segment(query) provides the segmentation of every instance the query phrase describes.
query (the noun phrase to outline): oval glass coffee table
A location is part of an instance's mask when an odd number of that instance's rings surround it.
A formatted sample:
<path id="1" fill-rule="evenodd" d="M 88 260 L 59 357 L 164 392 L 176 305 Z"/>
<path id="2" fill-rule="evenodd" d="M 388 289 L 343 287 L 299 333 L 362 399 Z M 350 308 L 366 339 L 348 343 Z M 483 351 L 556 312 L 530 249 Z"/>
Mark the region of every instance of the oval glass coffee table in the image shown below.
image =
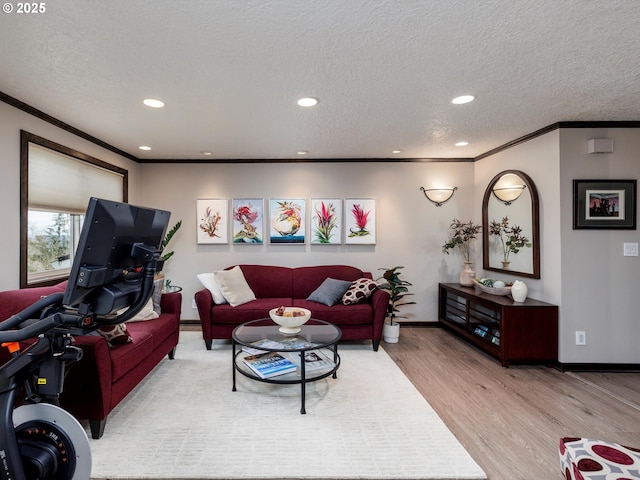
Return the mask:
<path id="1" fill-rule="evenodd" d="M 338 353 L 338 343 L 342 334 L 338 327 L 322 320 L 311 319 L 301 326 L 301 331 L 293 335 L 285 335 L 279 331 L 279 326 L 269 318 L 265 318 L 244 323 L 235 328 L 232 335 L 233 375 L 233 391 L 236 391 L 236 372 L 256 381 L 277 384 L 301 384 L 301 414 L 305 414 L 305 384 L 331 376 L 336 379 L 336 373 L 340 365 L 340 357 Z M 264 378 L 247 365 L 245 358 L 253 356 L 262 356 L 258 359 L 254 359 L 254 363 L 270 356 L 274 356 L 275 352 L 296 365 L 295 370 Z"/>

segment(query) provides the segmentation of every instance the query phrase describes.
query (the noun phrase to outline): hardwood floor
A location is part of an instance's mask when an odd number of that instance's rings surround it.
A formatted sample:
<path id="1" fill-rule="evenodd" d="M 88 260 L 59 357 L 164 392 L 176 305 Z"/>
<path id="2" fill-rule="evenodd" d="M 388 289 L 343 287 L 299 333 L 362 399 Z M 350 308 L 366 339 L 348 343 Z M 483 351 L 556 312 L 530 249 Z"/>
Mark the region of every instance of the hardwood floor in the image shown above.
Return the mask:
<path id="1" fill-rule="evenodd" d="M 565 436 L 590 437 L 640 447 L 640 373 L 563 373 L 555 369 L 542 366 L 513 366 L 504 368 L 494 359 L 440 328 L 402 327 L 399 344 L 381 344 L 484 471 L 490 480 L 544 480 L 561 478 L 558 456 L 559 438 Z"/>

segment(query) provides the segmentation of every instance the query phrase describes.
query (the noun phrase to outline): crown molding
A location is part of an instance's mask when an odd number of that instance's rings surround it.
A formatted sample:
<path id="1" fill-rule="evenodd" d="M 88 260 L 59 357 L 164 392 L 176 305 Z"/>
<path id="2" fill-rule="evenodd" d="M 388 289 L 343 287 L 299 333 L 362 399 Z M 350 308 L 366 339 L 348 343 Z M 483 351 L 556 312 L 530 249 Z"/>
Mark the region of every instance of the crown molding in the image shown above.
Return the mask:
<path id="1" fill-rule="evenodd" d="M 279 159 L 281 158 L 257 159 L 253 158 L 251 159 L 139 159 L 139 163 L 146 164 L 181 163 L 208 164 L 232 164 L 271 163 L 275 164 L 284 163 L 386 163 L 424 163 L 447 162 L 461 163 L 462 162 L 473 162 L 474 158 L 307 158 L 303 159 L 297 158 Z"/>
<path id="2" fill-rule="evenodd" d="M 1 91 L 0 92 L 0 101 L 4 102 L 37 118 L 60 128 L 77 136 L 135 162 L 139 162 L 138 158 L 85 132 L 39 110 Z"/>
<path id="3" fill-rule="evenodd" d="M 497 147 L 474 158 L 474 162 L 480 160 L 537 137 L 558 129 L 565 128 L 640 128 L 640 121 L 566 121 L 555 123 L 509 142 L 501 146 Z"/>

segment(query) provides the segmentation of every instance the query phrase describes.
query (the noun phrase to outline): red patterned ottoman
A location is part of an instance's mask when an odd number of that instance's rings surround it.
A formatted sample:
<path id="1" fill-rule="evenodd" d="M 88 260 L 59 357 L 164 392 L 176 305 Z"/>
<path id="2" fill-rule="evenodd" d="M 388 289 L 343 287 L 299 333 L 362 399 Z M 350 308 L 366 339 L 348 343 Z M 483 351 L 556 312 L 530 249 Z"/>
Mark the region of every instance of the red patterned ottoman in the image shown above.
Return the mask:
<path id="1" fill-rule="evenodd" d="M 559 454 L 562 473 L 566 480 L 640 480 L 640 449 L 620 445 L 593 439 L 565 437 L 560 439 Z"/>

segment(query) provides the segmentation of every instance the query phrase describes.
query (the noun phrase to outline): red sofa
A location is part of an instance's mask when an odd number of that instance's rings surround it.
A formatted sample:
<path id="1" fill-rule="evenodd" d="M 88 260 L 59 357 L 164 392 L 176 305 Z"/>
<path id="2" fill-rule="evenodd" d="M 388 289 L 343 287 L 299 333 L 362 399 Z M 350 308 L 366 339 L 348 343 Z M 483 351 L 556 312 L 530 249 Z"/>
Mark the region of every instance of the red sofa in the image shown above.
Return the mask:
<path id="1" fill-rule="evenodd" d="M 305 299 L 328 278 L 351 281 L 363 278 L 372 279 L 372 274 L 351 266 L 341 265 L 332 265 L 297 267 L 290 267 L 242 264 L 240 267 L 248 285 L 255 294 L 256 300 L 233 307 L 228 304 L 215 304 L 210 291 L 205 288 L 195 293 L 195 298 L 206 348 L 210 350 L 213 339 L 230 339 L 235 327 L 245 322 L 269 316 L 269 310 L 282 306 L 295 306 L 309 309 L 312 313 L 312 317 L 337 325 L 342 331 L 342 340 L 371 340 L 374 351 L 378 350 L 389 300 L 389 295 L 387 291 L 376 289 L 366 301 L 351 305 L 336 304 L 332 307 Z"/>
<path id="2" fill-rule="evenodd" d="M 79 362 L 70 365 L 64 384 L 64 390 L 60 397 L 61 406 L 80 420 L 89 420 L 92 438 L 97 439 L 102 436 L 108 415 L 127 395 L 166 355 L 172 360 L 179 339 L 180 319 L 182 298 L 180 293 L 168 293 L 161 296 L 161 312 L 158 318 L 142 321 L 125 323 L 133 342 L 111 347 L 100 334 L 75 336 L 75 345 L 83 349 L 83 357 Z M 0 321 L 5 319 L 34 303 L 43 296 L 58 292 L 64 292 L 66 286 L 66 282 L 53 286 L 0 292 Z M 3 363 L 10 358 L 6 349 L 2 348 L 0 352 L 0 359 Z"/>

